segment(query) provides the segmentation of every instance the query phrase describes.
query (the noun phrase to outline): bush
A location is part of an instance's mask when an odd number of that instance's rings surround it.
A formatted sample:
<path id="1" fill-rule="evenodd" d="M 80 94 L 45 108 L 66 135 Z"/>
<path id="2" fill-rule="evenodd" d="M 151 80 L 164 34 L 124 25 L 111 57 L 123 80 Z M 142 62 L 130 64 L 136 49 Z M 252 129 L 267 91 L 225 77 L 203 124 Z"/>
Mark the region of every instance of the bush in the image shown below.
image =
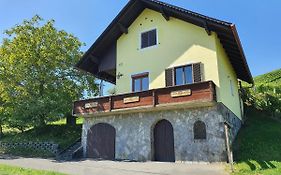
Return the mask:
<path id="1" fill-rule="evenodd" d="M 262 110 L 269 114 L 273 117 L 281 117 L 281 87 L 276 85 L 262 84 L 258 84 L 253 88 L 243 89 L 242 92 L 242 97 L 244 101 L 247 105 L 252 106 L 259 110 Z"/>

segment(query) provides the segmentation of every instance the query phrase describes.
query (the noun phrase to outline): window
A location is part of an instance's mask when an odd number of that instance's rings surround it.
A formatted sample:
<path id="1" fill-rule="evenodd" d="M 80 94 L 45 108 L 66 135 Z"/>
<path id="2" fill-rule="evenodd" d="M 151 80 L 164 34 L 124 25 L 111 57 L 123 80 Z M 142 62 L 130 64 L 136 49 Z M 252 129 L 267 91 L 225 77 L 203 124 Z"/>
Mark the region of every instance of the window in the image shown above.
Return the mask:
<path id="1" fill-rule="evenodd" d="M 194 138 L 195 140 L 199 140 L 206 139 L 206 126 L 204 122 L 200 121 L 196 121 L 194 124 L 193 130 L 194 134 Z"/>
<path id="2" fill-rule="evenodd" d="M 230 81 L 230 91 L 232 95 L 233 97 L 234 95 L 233 83 L 231 79 Z"/>
<path id="3" fill-rule="evenodd" d="M 156 29 L 151 30 L 146 32 L 143 32 L 141 35 L 141 49 L 142 49 L 156 45 L 157 45 L 157 33 Z"/>
<path id="4" fill-rule="evenodd" d="M 193 83 L 192 71 L 192 67 L 193 66 L 190 65 L 186 66 L 175 68 L 175 85 L 180 85 L 189 84 Z"/>
<path id="5" fill-rule="evenodd" d="M 200 82 L 202 81 L 201 68 L 201 63 L 194 63 L 196 64 L 191 64 L 183 66 L 170 68 L 165 70 L 165 73 L 166 87 L 177 85 L 191 84 L 194 83 Z"/>
<path id="6" fill-rule="evenodd" d="M 149 89 L 149 82 L 148 73 L 142 73 L 144 74 L 133 75 L 132 78 L 132 91 L 135 92 L 145 91 Z"/>

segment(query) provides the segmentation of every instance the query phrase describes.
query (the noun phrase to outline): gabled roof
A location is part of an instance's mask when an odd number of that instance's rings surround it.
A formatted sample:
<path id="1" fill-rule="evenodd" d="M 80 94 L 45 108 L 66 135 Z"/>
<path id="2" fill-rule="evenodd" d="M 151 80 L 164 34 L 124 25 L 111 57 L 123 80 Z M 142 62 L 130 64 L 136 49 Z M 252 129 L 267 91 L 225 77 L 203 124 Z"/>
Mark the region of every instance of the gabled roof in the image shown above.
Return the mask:
<path id="1" fill-rule="evenodd" d="M 235 24 L 224 21 L 209 17 L 172 5 L 156 0 L 130 0 L 126 6 L 120 12 L 106 29 L 94 43 L 77 64 L 76 68 L 89 72 L 93 74 L 99 78 L 115 83 L 115 77 L 111 77 L 105 73 L 100 73 L 92 70 L 94 66 L 98 66 L 98 62 L 93 61 L 92 57 L 99 59 L 109 46 L 116 43 L 117 39 L 121 36 L 140 14 L 146 8 L 162 13 L 163 17 L 168 20 L 170 16 L 171 17 L 177 18 L 201 27 L 206 29 L 209 34 L 212 31 L 217 34 L 223 46 L 236 73 L 238 78 L 249 83 L 253 83 L 253 79 L 247 63 L 243 49 L 235 26 Z"/>

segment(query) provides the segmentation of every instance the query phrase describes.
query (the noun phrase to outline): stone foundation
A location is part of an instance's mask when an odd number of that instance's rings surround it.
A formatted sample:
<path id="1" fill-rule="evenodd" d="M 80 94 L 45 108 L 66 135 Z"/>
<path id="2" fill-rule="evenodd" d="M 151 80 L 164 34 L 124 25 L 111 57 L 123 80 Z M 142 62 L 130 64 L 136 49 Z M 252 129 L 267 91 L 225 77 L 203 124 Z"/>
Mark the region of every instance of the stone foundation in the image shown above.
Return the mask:
<path id="1" fill-rule="evenodd" d="M 241 121 L 230 111 L 222 104 L 218 103 L 217 105 L 210 107 L 206 107 L 194 109 L 179 109 L 166 111 L 142 112 L 135 113 L 90 117 L 92 118 L 85 118 L 83 126 L 82 141 L 84 156 L 86 156 L 87 144 L 87 131 L 94 125 L 98 123 L 107 123 L 111 125 L 116 129 L 115 150 L 115 159 L 124 159 L 140 161 L 149 161 L 154 159 L 153 140 L 153 129 L 156 123 L 162 119 L 166 119 L 172 124 L 174 132 L 174 148 L 176 161 L 193 161 L 216 162 L 226 161 L 227 159 L 224 129 L 224 122 L 226 121 L 232 125 L 231 132 L 231 140 L 234 139 L 241 125 Z M 204 122 L 206 126 L 206 132 L 207 136 L 206 140 L 194 140 L 193 125 L 198 119 Z"/>

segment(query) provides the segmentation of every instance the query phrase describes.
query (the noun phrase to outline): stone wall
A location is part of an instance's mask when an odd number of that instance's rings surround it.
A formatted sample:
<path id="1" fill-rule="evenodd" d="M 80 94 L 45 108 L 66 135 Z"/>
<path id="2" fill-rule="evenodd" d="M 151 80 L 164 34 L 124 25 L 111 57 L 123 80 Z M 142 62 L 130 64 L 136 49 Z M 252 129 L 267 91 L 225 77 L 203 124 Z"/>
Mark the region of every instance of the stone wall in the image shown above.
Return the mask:
<path id="1" fill-rule="evenodd" d="M 0 149 L 22 149 L 20 148 L 29 149 L 33 149 L 37 151 L 47 151 L 55 155 L 58 153 L 58 144 L 57 144 L 50 142 L 34 142 L 18 143 L 14 143 L 0 142 Z"/>
<path id="2" fill-rule="evenodd" d="M 235 140 L 236 136 L 237 135 L 240 128 L 241 128 L 242 122 L 237 116 L 222 103 L 218 103 L 217 108 L 218 106 L 218 110 L 222 115 L 223 116 L 225 121 L 231 125 L 230 128 L 230 141 L 231 143 Z"/>
<path id="3" fill-rule="evenodd" d="M 176 161 L 195 161 L 216 162 L 225 161 L 227 160 L 226 151 L 224 129 L 224 124 L 225 120 L 236 121 L 236 119 L 232 119 L 233 115 L 224 116 L 224 110 L 229 110 L 218 105 L 211 107 L 207 107 L 195 109 L 181 109 L 166 111 L 143 112 L 127 114 L 122 114 L 87 118 L 84 120 L 82 137 L 82 143 L 84 154 L 86 157 L 87 139 L 87 131 L 94 125 L 98 123 L 107 123 L 113 126 L 116 130 L 115 159 L 125 159 L 141 161 L 153 160 L 153 129 L 156 123 L 162 119 L 166 119 L 172 124 L 174 132 L 174 148 Z M 207 140 L 194 140 L 193 127 L 194 123 L 199 120 L 203 121 L 206 124 Z M 232 129 L 233 135 L 235 135 L 241 126 L 235 125 L 236 129 Z"/>

